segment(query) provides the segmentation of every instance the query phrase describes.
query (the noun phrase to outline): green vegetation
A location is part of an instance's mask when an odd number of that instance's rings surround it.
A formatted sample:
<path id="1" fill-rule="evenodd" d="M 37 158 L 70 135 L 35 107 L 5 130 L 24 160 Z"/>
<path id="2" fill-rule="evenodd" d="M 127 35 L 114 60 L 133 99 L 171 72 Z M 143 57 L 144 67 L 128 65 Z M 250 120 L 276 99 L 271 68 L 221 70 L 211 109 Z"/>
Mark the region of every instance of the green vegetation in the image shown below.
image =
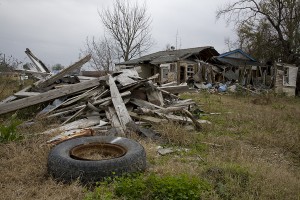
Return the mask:
<path id="1" fill-rule="evenodd" d="M 131 200 L 140 199 L 159 199 L 172 200 L 189 199 L 193 200 L 199 199 L 211 190 L 210 184 L 206 181 L 195 177 L 191 177 L 187 174 L 177 175 L 168 175 L 160 177 L 160 176 L 153 174 L 147 175 L 149 176 L 140 175 L 133 177 L 121 177 L 117 178 L 111 183 L 105 182 L 99 183 L 93 192 L 87 194 L 86 199 L 112 199 L 117 197 L 121 197 L 125 199 Z M 113 191 L 107 190 L 107 186 L 113 188 Z"/>
<path id="2" fill-rule="evenodd" d="M 0 124 L 0 143 L 6 142 L 19 140 L 23 138 L 22 137 L 17 131 L 17 126 L 21 124 L 23 122 L 16 118 L 16 115 L 13 115 L 8 121 L 3 124 Z"/>

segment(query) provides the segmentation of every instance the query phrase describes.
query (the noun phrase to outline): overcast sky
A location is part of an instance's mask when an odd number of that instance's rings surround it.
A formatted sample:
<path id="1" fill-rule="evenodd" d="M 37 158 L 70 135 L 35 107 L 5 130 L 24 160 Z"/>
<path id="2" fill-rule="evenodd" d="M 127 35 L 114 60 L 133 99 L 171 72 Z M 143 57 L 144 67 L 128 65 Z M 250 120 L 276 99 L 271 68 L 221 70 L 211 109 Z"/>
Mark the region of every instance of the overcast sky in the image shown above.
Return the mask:
<path id="1" fill-rule="evenodd" d="M 113 0 L 0 0 L 0 52 L 13 56 L 24 62 L 29 62 L 24 52 L 27 47 L 40 59 L 49 67 L 57 63 L 67 66 L 78 60 L 80 49 L 83 49 L 86 37 L 99 36 L 105 34 L 98 15 L 98 11 L 111 5 Z M 215 15 L 217 8 L 227 1 L 213 0 L 146 0 L 148 12 L 152 18 L 152 36 L 156 43 L 148 53 L 163 50 L 167 43 L 175 46 L 177 31 L 178 33 L 178 48 L 188 48 L 202 46 L 213 46 L 220 53 L 228 50 L 224 42 L 225 38 L 235 38 L 232 26 L 226 26 L 224 20 L 220 20 L 216 21 Z"/>

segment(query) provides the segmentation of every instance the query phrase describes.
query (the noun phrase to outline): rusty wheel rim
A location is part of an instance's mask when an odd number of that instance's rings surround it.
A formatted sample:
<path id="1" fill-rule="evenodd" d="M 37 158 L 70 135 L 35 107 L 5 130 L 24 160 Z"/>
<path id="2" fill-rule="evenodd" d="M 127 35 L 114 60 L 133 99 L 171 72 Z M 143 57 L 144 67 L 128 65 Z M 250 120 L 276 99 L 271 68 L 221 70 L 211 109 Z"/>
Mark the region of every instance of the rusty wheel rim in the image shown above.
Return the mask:
<path id="1" fill-rule="evenodd" d="M 119 145 L 107 143 L 88 143 L 90 144 L 85 144 L 77 146 L 71 149 L 70 153 L 70 157 L 77 160 L 88 160 L 93 161 L 102 160 L 106 160 L 121 157 L 125 155 L 127 151 L 125 148 Z"/>

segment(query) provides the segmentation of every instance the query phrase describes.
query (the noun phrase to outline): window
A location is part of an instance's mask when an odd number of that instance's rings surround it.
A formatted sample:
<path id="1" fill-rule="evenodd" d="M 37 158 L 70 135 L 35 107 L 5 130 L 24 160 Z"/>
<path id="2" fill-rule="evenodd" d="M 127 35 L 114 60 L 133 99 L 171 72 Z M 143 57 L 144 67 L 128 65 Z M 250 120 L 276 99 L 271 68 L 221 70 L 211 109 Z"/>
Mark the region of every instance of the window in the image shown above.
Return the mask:
<path id="1" fill-rule="evenodd" d="M 173 62 L 171 65 L 170 63 L 170 72 L 176 72 L 176 66 Z"/>
<path id="2" fill-rule="evenodd" d="M 192 65 L 188 65 L 187 70 L 187 77 L 193 77 L 194 75 L 194 67 Z"/>
<path id="3" fill-rule="evenodd" d="M 162 69 L 162 75 L 163 79 L 167 79 L 168 77 L 168 69 Z"/>

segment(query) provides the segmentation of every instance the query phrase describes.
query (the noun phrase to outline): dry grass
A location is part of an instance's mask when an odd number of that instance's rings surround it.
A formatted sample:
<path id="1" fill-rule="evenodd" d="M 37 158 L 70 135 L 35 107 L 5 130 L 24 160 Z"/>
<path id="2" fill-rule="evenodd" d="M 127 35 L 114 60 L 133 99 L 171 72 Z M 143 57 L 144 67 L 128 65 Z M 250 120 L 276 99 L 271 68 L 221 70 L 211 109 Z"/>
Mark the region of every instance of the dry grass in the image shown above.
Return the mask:
<path id="1" fill-rule="evenodd" d="M 163 124 L 155 127 L 162 136 L 164 140 L 152 141 L 132 134 L 131 138 L 140 142 L 146 150 L 149 166 L 144 176 L 153 173 L 163 176 L 170 175 L 187 174 L 208 180 L 214 187 L 210 199 L 300 199 L 300 98 L 293 98 L 279 97 L 275 95 L 271 95 L 259 97 L 243 96 L 212 95 L 201 93 L 185 95 L 185 97 L 192 98 L 201 105 L 207 113 L 218 112 L 223 114 L 202 117 L 211 121 L 213 125 L 205 125 L 203 132 L 196 134 L 188 131 L 173 123 Z M 43 144 L 48 139 L 44 136 L 27 136 L 23 141 L 0 144 L 0 199 L 84 199 L 86 192 L 84 187 L 76 183 L 69 185 L 58 183 L 48 176 L 46 166 L 49 148 Z M 178 152 L 161 157 L 157 152 L 158 145 L 190 148 L 188 152 Z M 33 126 L 19 130 L 22 134 L 27 135 L 47 129 L 48 122 L 42 119 Z M 212 143 L 220 146 L 208 145 Z M 0 119 L 0 123 L 5 120 Z"/>
<path id="2" fill-rule="evenodd" d="M 205 157 L 208 165 L 213 166 L 224 167 L 232 164 L 244 167 L 252 175 L 248 186 L 239 197 L 243 199 L 300 199 L 300 125 L 299 121 L 300 117 L 300 98 L 292 98 L 280 97 L 273 95 L 266 97 L 237 96 L 201 95 L 191 97 L 204 104 L 203 109 L 208 112 L 220 112 L 223 114 L 205 117 L 214 123 L 205 129 L 203 139 L 208 142 L 222 145 L 222 147 L 210 147 Z M 204 167 L 199 167 L 200 171 Z M 257 100 L 260 98 L 264 100 Z"/>
<path id="3" fill-rule="evenodd" d="M 11 78 L 0 76 L 0 100 L 1 100 L 20 90 L 22 89 L 22 88 L 19 84 L 18 80 L 16 80 Z M 33 83 L 33 81 L 31 80 L 25 80 L 23 88 L 24 87 L 25 87 Z"/>
<path id="4" fill-rule="evenodd" d="M 195 132 L 188 131 L 183 128 L 183 126 L 178 123 L 170 121 L 170 122 L 162 124 L 156 125 L 154 125 L 154 129 L 161 135 L 163 140 L 168 144 L 176 145 L 181 146 L 187 146 L 192 144 L 195 142 L 195 138 L 196 138 Z"/>
<path id="5" fill-rule="evenodd" d="M 52 178 L 48 176 L 46 166 L 49 149 L 48 147 L 44 145 L 46 138 L 42 137 L 35 138 L 28 138 L 21 142 L 13 142 L 6 144 L 0 144 L 0 153 L 1 157 L 0 164 L 0 191 L 0 199 L 82 199 L 84 195 L 83 192 L 83 187 L 78 184 L 74 183 L 70 185 L 65 185 L 55 182 Z"/>

